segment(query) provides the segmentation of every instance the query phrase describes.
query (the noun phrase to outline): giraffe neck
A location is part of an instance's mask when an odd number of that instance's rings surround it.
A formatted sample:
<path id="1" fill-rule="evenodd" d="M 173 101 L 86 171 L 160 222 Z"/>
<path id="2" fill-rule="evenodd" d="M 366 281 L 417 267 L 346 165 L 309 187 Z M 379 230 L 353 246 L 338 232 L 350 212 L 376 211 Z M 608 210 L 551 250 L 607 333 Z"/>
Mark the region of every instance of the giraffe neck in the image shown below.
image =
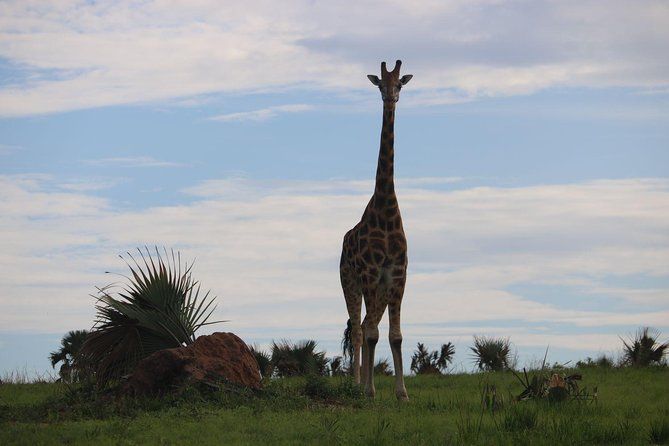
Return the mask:
<path id="1" fill-rule="evenodd" d="M 395 106 L 394 102 L 383 102 L 383 120 L 380 147 L 376 176 L 375 190 L 374 195 L 379 196 L 394 196 L 394 128 Z"/>

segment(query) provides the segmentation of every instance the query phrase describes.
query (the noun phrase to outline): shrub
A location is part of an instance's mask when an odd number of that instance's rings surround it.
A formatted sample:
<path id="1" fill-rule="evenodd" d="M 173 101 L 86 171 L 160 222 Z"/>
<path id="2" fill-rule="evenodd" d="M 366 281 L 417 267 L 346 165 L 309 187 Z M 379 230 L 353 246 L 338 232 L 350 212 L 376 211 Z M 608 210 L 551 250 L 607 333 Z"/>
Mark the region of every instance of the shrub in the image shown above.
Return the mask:
<path id="1" fill-rule="evenodd" d="M 451 342 L 442 345 L 439 352 L 435 351 L 429 352 L 423 343 L 417 343 L 417 349 L 412 356 L 411 366 L 410 370 L 416 374 L 440 374 L 445 371 L 452 360 L 456 350 Z"/>
<path id="2" fill-rule="evenodd" d="M 661 364 L 669 346 L 669 342 L 659 344 L 658 341 L 660 334 L 657 330 L 646 327 L 642 327 L 637 331 L 636 335 L 627 340 L 623 340 L 623 357 L 625 363 L 632 366 L 643 367 L 655 364 Z"/>
<path id="3" fill-rule="evenodd" d="M 377 361 L 374 367 L 374 374 L 377 375 L 391 376 L 393 375 L 393 371 L 387 358 L 385 358 Z"/>
<path id="4" fill-rule="evenodd" d="M 330 366 L 330 374 L 333 376 L 343 376 L 348 374 L 348 370 L 344 367 L 343 360 L 342 356 L 335 356 L 329 360 Z"/>
<path id="5" fill-rule="evenodd" d="M 579 360 L 576 364 L 576 368 L 590 368 L 594 367 L 605 368 L 614 368 L 614 360 L 606 355 L 602 354 L 593 360 L 591 357 L 588 357 L 584 360 Z"/>
<path id="6" fill-rule="evenodd" d="M 271 356 L 266 352 L 259 349 L 256 345 L 249 347 L 254 356 L 259 367 L 260 372 L 263 378 L 267 378 L 271 377 L 274 368 L 271 360 Z"/>
<path id="7" fill-rule="evenodd" d="M 97 313 L 94 327 L 81 348 L 81 355 L 93 364 L 98 385 L 102 386 L 130 372 L 138 361 L 159 350 L 187 345 L 195 341 L 195 332 L 203 326 L 215 323 L 208 320 L 215 308 L 213 297 L 209 298 L 209 292 L 200 298 L 200 285 L 191 276 L 193 264 L 182 264 L 180 253 L 164 251 L 165 259 L 155 248 L 155 258 L 146 247 L 144 253 L 138 249 L 143 264 L 138 263 L 132 255 L 128 253 L 133 265 L 126 260 L 131 275 L 124 286 L 113 284 L 98 289 Z"/>
<path id="8" fill-rule="evenodd" d="M 50 353 L 49 357 L 52 367 L 55 368 L 56 364 L 61 363 L 59 370 L 60 380 L 66 382 L 77 382 L 83 380 L 89 375 L 87 362 L 81 358 L 79 354 L 82 347 L 89 333 L 88 330 L 74 330 L 67 333 L 61 340 L 61 345 L 59 349 Z"/>
<path id="9" fill-rule="evenodd" d="M 332 387 L 328 383 L 327 379 L 322 376 L 310 374 L 311 375 L 307 375 L 304 391 L 305 395 L 311 398 L 328 399 L 332 397 L 334 392 Z"/>
<path id="10" fill-rule="evenodd" d="M 474 346 L 470 348 L 473 353 L 474 361 L 479 370 L 494 371 L 499 371 L 510 368 L 511 345 L 508 338 L 490 338 L 482 336 L 474 336 Z"/>
<path id="11" fill-rule="evenodd" d="M 272 354 L 271 359 L 275 374 L 279 377 L 302 376 L 311 374 L 320 375 L 326 375 L 328 361 L 325 357 L 325 352 L 320 351 L 316 351 L 317 343 L 313 340 L 309 340 L 303 341 L 297 344 L 293 344 L 285 340 L 278 343 L 274 342 L 272 348 Z"/>

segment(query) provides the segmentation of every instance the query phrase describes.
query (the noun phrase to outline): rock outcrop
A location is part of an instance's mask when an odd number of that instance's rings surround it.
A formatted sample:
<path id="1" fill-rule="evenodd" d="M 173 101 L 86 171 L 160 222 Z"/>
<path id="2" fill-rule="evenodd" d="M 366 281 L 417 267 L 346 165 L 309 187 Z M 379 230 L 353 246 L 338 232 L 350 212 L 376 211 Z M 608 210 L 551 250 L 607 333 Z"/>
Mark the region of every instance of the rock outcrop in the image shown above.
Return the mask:
<path id="1" fill-rule="evenodd" d="M 249 347 L 237 336 L 232 333 L 217 332 L 213 334 L 198 337 L 194 343 L 188 346 L 161 350 L 140 361 L 123 388 L 122 393 L 135 396 L 148 395 L 158 395 L 178 391 L 186 385 L 199 382 L 216 385 L 222 383 L 229 383 L 259 390 L 262 386 L 259 367 Z"/>

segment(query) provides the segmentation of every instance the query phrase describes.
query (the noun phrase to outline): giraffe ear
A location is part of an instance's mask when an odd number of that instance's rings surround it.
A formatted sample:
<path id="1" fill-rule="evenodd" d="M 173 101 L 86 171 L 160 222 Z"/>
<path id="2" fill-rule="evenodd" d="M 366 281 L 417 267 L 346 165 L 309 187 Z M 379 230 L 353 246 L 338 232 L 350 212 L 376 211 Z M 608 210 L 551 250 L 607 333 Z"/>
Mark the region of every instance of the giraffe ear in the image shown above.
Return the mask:
<path id="1" fill-rule="evenodd" d="M 374 75 L 369 75 L 367 76 L 373 85 L 378 86 L 380 85 L 380 80 L 378 76 Z"/>
<path id="2" fill-rule="evenodd" d="M 405 75 L 401 77 L 400 82 L 403 85 L 407 84 L 411 79 L 412 79 L 413 75 Z"/>

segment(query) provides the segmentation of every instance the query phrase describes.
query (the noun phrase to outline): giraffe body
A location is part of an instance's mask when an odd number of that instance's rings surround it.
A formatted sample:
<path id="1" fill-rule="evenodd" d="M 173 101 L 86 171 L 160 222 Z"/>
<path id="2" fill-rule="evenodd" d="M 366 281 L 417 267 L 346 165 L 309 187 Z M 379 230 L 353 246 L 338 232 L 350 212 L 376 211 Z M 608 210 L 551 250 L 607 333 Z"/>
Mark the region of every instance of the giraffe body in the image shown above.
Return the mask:
<path id="1" fill-rule="evenodd" d="M 401 304 L 406 281 L 407 259 L 407 245 L 398 203 L 394 188 L 394 127 L 395 107 L 401 87 L 411 79 L 411 75 L 399 77 L 401 62 L 397 61 L 395 69 L 388 73 L 384 62 L 382 66 L 382 78 L 370 75 L 369 80 L 380 88 L 383 101 L 383 120 L 381 140 L 374 193 L 369 202 L 359 223 L 344 236 L 340 268 L 341 282 L 352 327 L 351 337 L 354 348 L 353 364 L 356 383 L 364 382 L 366 395 L 373 397 L 375 393 L 373 374 L 375 348 L 379 337 L 378 325 L 387 307 L 390 321 L 389 340 L 393 356 L 395 375 L 395 391 L 398 399 L 407 401 L 408 397 L 404 384 L 401 348 L 402 340 L 400 325 Z M 361 312 L 363 299 L 365 304 L 365 318 L 361 322 Z"/>

